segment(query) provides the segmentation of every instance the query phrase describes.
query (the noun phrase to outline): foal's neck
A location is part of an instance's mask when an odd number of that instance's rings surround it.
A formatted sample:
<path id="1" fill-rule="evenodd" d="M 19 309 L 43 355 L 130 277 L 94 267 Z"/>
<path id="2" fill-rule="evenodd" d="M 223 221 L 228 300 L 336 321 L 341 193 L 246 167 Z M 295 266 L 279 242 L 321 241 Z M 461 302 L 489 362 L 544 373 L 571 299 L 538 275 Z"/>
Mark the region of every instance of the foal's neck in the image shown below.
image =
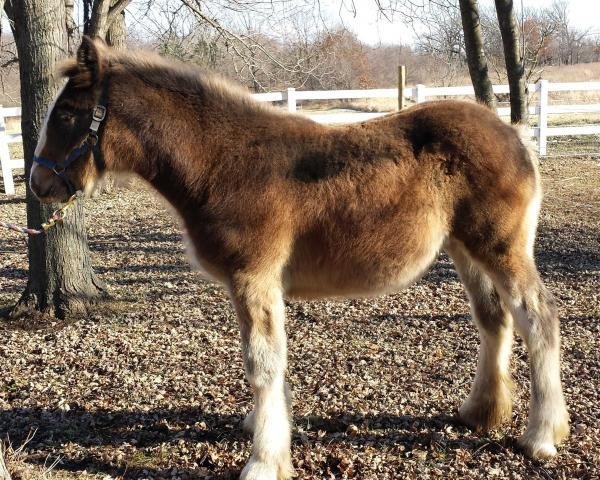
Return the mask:
<path id="1" fill-rule="evenodd" d="M 253 123 L 260 122 L 259 118 L 268 114 L 266 109 L 253 105 L 251 100 L 242 98 L 235 92 L 229 95 L 225 87 L 221 90 L 207 88 L 198 92 L 179 92 L 139 82 L 130 86 L 132 91 L 124 95 L 117 112 L 120 123 L 120 137 L 113 142 L 116 168 L 132 170 L 147 180 L 179 210 L 183 203 L 203 200 L 208 179 L 215 171 L 220 169 L 235 156 L 233 152 L 244 139 L 244 133 L 251 129 Z"/>

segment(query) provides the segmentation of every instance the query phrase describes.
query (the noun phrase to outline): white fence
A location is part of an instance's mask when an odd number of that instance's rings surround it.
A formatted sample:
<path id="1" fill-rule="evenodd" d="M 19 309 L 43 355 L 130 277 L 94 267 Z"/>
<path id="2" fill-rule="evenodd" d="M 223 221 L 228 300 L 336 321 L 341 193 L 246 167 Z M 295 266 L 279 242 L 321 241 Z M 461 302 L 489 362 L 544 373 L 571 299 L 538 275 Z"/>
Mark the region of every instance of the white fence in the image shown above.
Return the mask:
<path id="1" fill-rule="evenodd" d="M 547 155 L 547 137 L 561 136 L 600 135 L 600 124 L 594 125 L 548 127 L 548 115 L 555 114 L 600 113 L 600 104 L 560 105 L 549 105 L 549 92 L 584 91 L 600 91 L 600 82 L 552 83 L 542 79 L 538 83 L 529 85 L 529 91 L 537 93 L 538 99 L 537 106 L 529 106 L 529 114 L 537 116 L 537 126 L 530 129 L 531 136 L 536 139 L 540 155 Z M 290 88 L 283 92 L 262 93 L 253 95 L 256 100 L 268 102 L 285 102 L 289 112 L 297 112 L 297 102 L 303 100 L 320 100 L 382 98 L 398 99 L 398 89 L 390 89 L 315 91 L 301 91 Z M 21 134 L 7 134 L 5 126 L 5 117 L 20 117 L 21 107 L 5 108 L 0 107 L 0 156 L 5 192 L 10 195 L 14 195 L 13 169 L 23 168 L 24 164 L 23 159 L 10 159 L 8 144 L 22 142 Z M 405 97 L 419 103 L 437 97 L 474 96 L 473 86 L 442 87 L 428 87 L 424 85 L 416 85 L 415 87 L 405 89 Z M 332 124 L 359 122 L 385 115 L 391 112 L 380 113 L 346 112 L 331 114 L 309 114 L 308 116 L 318 122 Z M 498 94 L 509 94 L 508 85 L 494 85 L 494 92 Z M 499 116 L 510 116 L 510 108 L 497 108 Z"/>
<path id="2" fill-rule="evenodd" d="M 22 139 L 21 134 L 8 134 L 6 131 L 5 117 L 21 117 L 21 107 L 5 108 L 0 107 L 0 161 L 4 185 L 5 193 L 9 195 L 14 195 L 14 185 L 12 171 L 14 169 L 24 168 L 24 159 L 11 159 L 9 148 L 9 143 L 21 143 Z"/>
<path id="3" fill-rule="evenodd" d="M 538 105 L 529 107 L 529 114 L 537 116 L 537 127 L 530 128 L 531 136 L 535 138 L 538 145 L 539 154 L 543 156 L 547 154 L 547 137 L 561 136 L 600 135 L 600 124 L 576 126 L 548 127 L 548 115 L 555 114 L 600 113 L 600 104 L 560 105 L 549 105 L 549 92 L 586 91 L 600 91 L 600 82 L 552 83 L 546 80 L 541 80 L 537 83 L 528 85 L 529 91 L 538 94 Z M 293 112 L 297 110 L 297 100 L 304 100 L 388 98 L 398 99 L 398 89 L 350 90 L 328 91 L 296 91 L 293 87 L 284 92 L 276 92 L 253 95 L 257 100 L 270 102 L 281 101 L 286 102 L 288 111 Z M 474 96 L 473 86 L 429 87 L 419 84 L 412 88 L 405 89 L 405 97 L 419 103 L 438 97 L 469 96 Z M 365 113 L 357 112 L 338 114 L 313 114 L 307 115 L 315 120 L 324 123 L 345 123 L 361 121 L 391 113 Z M 493 89 L 496 94 L 509 94 L 509 85 L 494 85 Z M 510 107 L 497 108 L 498 116 L 510 116 Z"/>

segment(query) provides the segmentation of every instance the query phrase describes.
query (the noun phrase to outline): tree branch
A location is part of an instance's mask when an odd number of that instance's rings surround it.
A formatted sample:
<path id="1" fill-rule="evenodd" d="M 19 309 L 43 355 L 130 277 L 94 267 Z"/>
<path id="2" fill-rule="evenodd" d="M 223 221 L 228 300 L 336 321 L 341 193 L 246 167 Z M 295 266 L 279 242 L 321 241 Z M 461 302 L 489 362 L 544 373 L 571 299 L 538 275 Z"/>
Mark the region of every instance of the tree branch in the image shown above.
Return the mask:
<path id="1" fill-rule="evenodd" d="M 131 0 L 117 0 L 109 9 L 108 13 L 107 24 L 110 26 L 115 20 L 131 2 Z"/>

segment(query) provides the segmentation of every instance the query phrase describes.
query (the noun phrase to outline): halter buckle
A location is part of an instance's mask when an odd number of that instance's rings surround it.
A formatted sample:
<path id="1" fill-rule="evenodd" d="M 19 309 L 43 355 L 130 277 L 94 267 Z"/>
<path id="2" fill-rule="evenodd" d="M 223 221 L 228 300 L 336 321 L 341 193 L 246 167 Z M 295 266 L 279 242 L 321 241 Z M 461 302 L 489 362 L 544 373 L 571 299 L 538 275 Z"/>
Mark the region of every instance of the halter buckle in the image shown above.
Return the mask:
<path id="1" fill-rule="evenodd" d="M 96 105 L 93 112 L 92 117 L 95 121 L 99 122 L 103 121 L 106 115 L 106 107 L 102 105 Z"/>

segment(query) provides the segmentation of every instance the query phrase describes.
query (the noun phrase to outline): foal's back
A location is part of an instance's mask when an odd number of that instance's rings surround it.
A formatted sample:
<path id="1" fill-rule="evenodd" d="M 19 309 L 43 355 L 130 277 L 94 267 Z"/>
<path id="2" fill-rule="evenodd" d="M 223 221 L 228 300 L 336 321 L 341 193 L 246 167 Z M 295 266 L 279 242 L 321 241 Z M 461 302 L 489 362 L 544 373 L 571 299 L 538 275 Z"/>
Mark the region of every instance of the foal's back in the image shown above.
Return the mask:
<path id="1" fill-rule="evenodd" d="M 377 120 L 349 126 L 328 128 L 304 140 L 293 154 L 289 185 L 297 192 L 298 223 L 291 256 L 285 271 L 286 289 L 289 295 L 302 297 L 368 295 L 401 289 L 420 277 L 450 237 L 466 242 L 475 252 L 501 247 L 522 217 L 536 188 L 536 170 L 516 130 L 500 121 L 491 111 L 474 103 L 448 101 L 427 103 Z"/>

